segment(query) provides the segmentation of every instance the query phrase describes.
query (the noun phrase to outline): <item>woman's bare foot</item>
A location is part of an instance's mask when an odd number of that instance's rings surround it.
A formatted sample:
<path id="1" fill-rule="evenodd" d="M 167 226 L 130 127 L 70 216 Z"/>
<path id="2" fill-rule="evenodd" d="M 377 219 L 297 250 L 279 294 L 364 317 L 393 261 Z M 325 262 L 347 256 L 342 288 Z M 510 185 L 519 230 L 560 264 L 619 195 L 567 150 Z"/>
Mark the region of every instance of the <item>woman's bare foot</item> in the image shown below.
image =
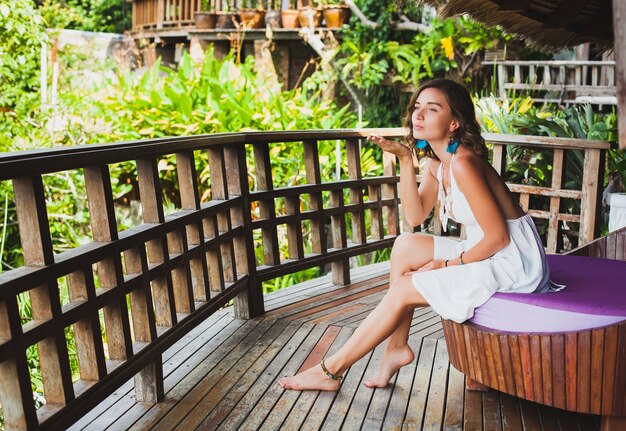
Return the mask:
<path id="1" fill-rule="evenodd" d="M 374 378 L 364 382 L 365 386 L 372 388 L 377 387 L 385 387 L 396 372 L 403 366 L 410 364 L 414 359 L 414 353 L 408 345 L 405 345 L 404 347 L 392 350 L 386 349 L 380 366 L 378 375 Z"/>
<path id="2" fill-rule="evenodd" d="M 331 379 L 322 370 L 321 365 L 317 365 L 303 372 L 292 377 L 286 377 L 279 380 L 278 384 L 285 389 L 302 390 L 313 390 L 336 391 L 340 388 L 340 381 Z"/>

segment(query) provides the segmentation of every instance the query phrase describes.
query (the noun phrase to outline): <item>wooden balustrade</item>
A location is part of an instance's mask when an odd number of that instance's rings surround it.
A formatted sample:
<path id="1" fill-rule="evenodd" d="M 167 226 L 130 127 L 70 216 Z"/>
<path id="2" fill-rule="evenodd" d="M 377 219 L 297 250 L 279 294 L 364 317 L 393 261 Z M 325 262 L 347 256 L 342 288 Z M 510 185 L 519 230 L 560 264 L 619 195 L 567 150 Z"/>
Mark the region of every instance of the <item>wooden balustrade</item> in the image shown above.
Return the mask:
<path id="1" fill-rule="evenodd" d="M 350 283 L 349 258 L 390 247 L 401 230 L 395 158 L 384 153 L 384 176 L 363 178 L 359 138 L 372 134 L 399 138 L 402 129 L 359 130 L 221 134 L 0 154 L 0 180 L 12 180 L 25 266 L 0 274 L 0 398 L 6 429 L 62 429 L 68 426 L 134 376 L 137 399 L 153 402 L 163 398 L 162 353 L 208 316 L 234 299 L 236 316 L 246 319 L 263 313 L 262 282 L 311 267 L 330 264 L 335 284 Z M 580 224 L 580 244 L 593 239 L 604 151 L 610 146 L 606 142 L 498 135 L 485 136 L 494 146 L 494 167 L 503 171 L 506 146 L 521 145 L 554 152 L 552 188 L 510 184 L 532 216 L 548 220 L 547 249 L 556 251 L 562 222 Z M 46 205 L 45 173 L 82 170 L 86 185 L 76 193 L 87 195 L 92 241 L 69 251 L 54 254 Z M 109 170 L 112 164 L 122 162 L 135 164 L 143 222 L 122 231 L 118 226 Z M 276 143 L 301 146 L 304 163 L 303 181 L 292 186 L 277 183 L 271 150 Z M 324 181 L 319 147 L 337 139 L 344 143 L 348 169 L 342 179 Z M 585 171 L 582 190 L 562 189 L 563 160 L 567 151 L 585 151 Z M 159 171 L 159 161 L 167 158 L 175 165 L 180 207 L 167 215 L 163 198 L 163 173 Z M 37 345 L 46 405 L 35 409 L 26 350 Z M 196 164 L 205 159 L 211 183 L 211 200 L 201 202 Z M 72 382 L 65 330 L 74 330 L 80 377 Z M 28 293 L 32 306 L 32 321 L 22 322 L 18 306 L 20 295 Z M 581 200 L 582 214 L 563 214 L 560 209 L 560 198 Z M 549 210 L 534 209 L 531 196 L 549 196 Z M 63 304 L 59 296 L 66 282 L 70 301 Z M 284 229 L 287 243 L 283 253 L 278 229 Z M 255 238 L 260 238 L 260 253 L 255 253 Z"/>
<path id="2" fill-rule="evenodd" d="M 483 62 L 484 66 L 497 68 L 498 93 L 499 97 L 504 98 L 521 91 L 529 92 L 539 101 L 563 104 L 567 105 L 572 104 L 590 103 L 604 105 L 616 105 L 615 61 L 496 61 L 494 62 Z"/>

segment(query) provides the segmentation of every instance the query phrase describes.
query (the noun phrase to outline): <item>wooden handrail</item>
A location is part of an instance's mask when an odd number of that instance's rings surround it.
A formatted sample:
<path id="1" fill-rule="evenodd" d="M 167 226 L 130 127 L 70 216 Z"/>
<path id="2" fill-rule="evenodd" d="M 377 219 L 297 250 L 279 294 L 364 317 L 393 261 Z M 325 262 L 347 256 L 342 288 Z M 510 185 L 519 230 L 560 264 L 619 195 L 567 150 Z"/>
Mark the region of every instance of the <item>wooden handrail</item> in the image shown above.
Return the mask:
<path id="1" fill-rule="evenodd" d="M 162 353 L 206 317 L 234 299 L 236 316 L 247 319 L 264 312 L 261 282 L 316 266 L 330 264 L 335 284 L 350 283 L 349 258 L 389 247 L 401 231 L 395 157 L 383 153 L 384 175 L 370 178 L 362 176 L 359 138 L 372 134 L 395 138 L 403 136 L 403 128 L 386 129 L 330 130 L 237 133 L 193 136 L 0 154 L 0 180 L 12 180 L 26 266 L 0 274 L 0 399 L 7 429 L 64 429 L 134 375 L 137 398 L 151 403 L 163 397 Z M 603 154 L 611 144 L 601 141 L 498 135 L 485 135 L 493 147 L 493 165 L 503 173 L 506 146 L 519 145 L 554 153 L 552 187 L 510 184 L 526 210 L 535 218 L 548 220 L 547 249 L 556 252 L 563 223 L 579 223 L 579 246 L 594 238 Z M 82 169 L 86 184 L 76 192 L 87 196 L 93 242 L 59 253 L 53 251 L 47 211 L 44 174 Z M 120 162 L 134 162 L 144 222 L 121 232 L 116 222 L 109 165 Z M 269 147 L 275 142 L 302 147 L 305 162 L 304 183 L 289 188 L 275 184 Z M 347 172 L 339 181 L 323 181 L 319 150 L 320 142 L 339 140 L 345 148 Z M 174 155 L 181 207 L 166 216 L 157 161 L 166 155 Z M 585 173 L 582 190 L 567 190 L 562 187 L 564 153 L 574 150 L 585 152 Z M 35 409 L 25 351 L 36 344 L 43 375 L 46 406 Z M 196 163 L 200 153 L 208 163 L 212 200 L 201 203 Z M 74 331 L 81 380 L 72 382 L 64 330 L 71 327 Z M 33 320 L 23 323 L 18 308 L 18 295 L 29 294 L 33 308 Z M 581 214 L 561 214 L 560 199 L 581 200 Z M 550 202 L 548 210 L 534 207 L 530 196 L 546 196 Z M 67 283 L 70 299 L 65 305 L 59 299 L 60 283 Z M 282 251 L 277 226 L 284 226 L 287 247 Z M 435 219 L 431 231 L 441 233 Z"/>

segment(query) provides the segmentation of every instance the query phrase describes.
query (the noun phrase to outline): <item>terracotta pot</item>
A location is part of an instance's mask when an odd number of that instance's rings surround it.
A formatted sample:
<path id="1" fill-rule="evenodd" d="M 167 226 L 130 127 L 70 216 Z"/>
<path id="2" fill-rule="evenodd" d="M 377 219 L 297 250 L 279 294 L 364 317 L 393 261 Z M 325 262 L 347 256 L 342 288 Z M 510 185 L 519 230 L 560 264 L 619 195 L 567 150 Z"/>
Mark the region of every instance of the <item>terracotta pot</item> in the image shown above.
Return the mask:
<path id="1" fill-rule="evenodd" d="M 280 28 L 281 26 L 281 12 L 278 10 L 271 9 L 266 12 L 265 19 L 265 24 L 270 26 L 270 28 Z"/>
<path id="2" fill-rule="evenodd" d="M 311 27 L 309 26 L 317 27 L 321 26 L 322 19 L 322 15 L 320 10 L 309 7 L 298 10 L 300 11 L 298 18 L 301 27 Z"/>
<path id="3" fill-rule="evenodd" d="M 346 6 L 328 6 L 323 9 L 323 16 L 326 23 L 326 27 L 331 28 L 338 28 L 342 26 L 348 20 L 350 13 L 350 9 Z"/>
<path id="4" fill-rule="evenodd" d="M 218 12 L 217 15 L 216 28 L 221 29 L 231 29 L 235 28 L 234 22 L 235 14 L 228 12 Z"/>
<path id="5" fill-rule="evenodd" d="M 197 29 L 213 29 L 216 27 L 217 17 L 216 13 L 209 12 L 205 12 L 201 11 L 202 12 L 194 12 L 194 19 L 195 25 Z"/>
<path id="6" fill-rule="evenodd" d="M 265 21 L 265 10 L 260 10 L 244 9 L 239 12 L 239 17 L 243 25 L 248 28 L 263 28 Z"/>
<path id="7" fill-rule="evenodd" d="M 281 10 L 281 19 L 283 28 L 288 29 L 292 29 L 300 27 L 299 20 L 299 15 L 300 11 L 291 9 Z"/>

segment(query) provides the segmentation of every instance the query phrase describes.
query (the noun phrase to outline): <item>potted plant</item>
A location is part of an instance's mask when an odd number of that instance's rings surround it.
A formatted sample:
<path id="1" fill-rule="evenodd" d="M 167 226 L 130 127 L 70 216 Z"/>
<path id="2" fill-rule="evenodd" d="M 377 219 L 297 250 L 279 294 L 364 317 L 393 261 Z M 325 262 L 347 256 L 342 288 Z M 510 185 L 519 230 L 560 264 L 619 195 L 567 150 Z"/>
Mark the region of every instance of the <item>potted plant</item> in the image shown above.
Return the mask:
<path id="1" fill-rule="evenodd" d="M 235 20 L 236 14 L 233 12 L 234 8 L 233 4 L 234 0 L 215 0 L 217 1 L 221 1 L 221 10 L 218 10 L 217 15 L 217 19 L 216 28 L 223 29 L 231 29 L 235 28 Z"/>
<path id="2" fill-rule="evenodd" d="M 348 19 L 350 14 L 350 10 L 347 5 L 343 4 L 341 1 L 333 0 L 320 0 L 322 4 L 323 8 L 323 16 L 326 23 L 326 27 L 331 28 L 338 28 L 342 26 Z"/>
<path id="3" fill-rule="evenodd" d="M 245 28 L 262 28 L 264 24 L 265 12 L 263 5 L 260 0 L 242 0 L 241 6 L 243 7 L 239 11 L 239 17 L 241 22 Z"/>
<path id="4" fill-rule="evenodd" d="M 216 26 L 217 17 L 216 10 L 216 0 L 202 0 L 200 6 L 202 10 L 194 12 L 194 19 L 195 25 L 197 29 L 214 29 Z"/>
<path id="5" fill-rule="evenodd" d="M 281 0 L 267 0 L 267 11 L 265 17 L 265 21 L 266 25 L 270 26 L 270 28 L 277 28 L 281 27 Z"/>
<path id="6" fill-rule="evenodd" d="M 293 29 L 299 27 L 299 19 L 298 21 L 299 14 L 298 5 L 298 0 L 289 0 L 289 9 L 285 9 L 281 11 L 281 19 L 283 28 L 289 29 Z"/>
<path id="7" fill-rule="evenodd" d="M 301 27 L 321 27 L 322 15 L 321 10 L 319 6 L 315 0 L 310 2 L 305 0 L 306 4 L 305 5 L 303 0 L 303 6 L 299 10 L 299 14 L 298 18 Z"/>

